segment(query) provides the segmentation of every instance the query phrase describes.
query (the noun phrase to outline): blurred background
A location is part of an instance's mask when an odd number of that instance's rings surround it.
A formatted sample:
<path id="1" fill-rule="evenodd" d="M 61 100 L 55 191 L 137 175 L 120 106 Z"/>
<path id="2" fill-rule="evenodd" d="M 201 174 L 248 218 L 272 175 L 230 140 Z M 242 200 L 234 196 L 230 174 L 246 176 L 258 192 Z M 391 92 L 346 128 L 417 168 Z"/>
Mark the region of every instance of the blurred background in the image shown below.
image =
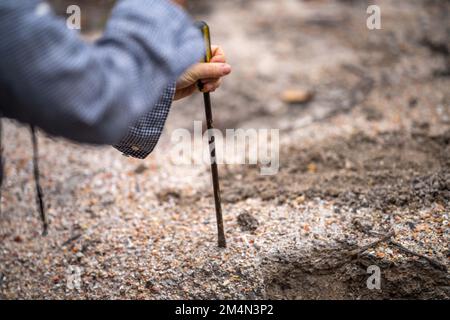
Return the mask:
<path id="1" fill-rule="evenodd" d="M 5 119 L 5 140 L 6 178 L 3 193 L 0 227 L 0 298 L 111 298 L 282 299 L 329 298 L 338 299 L 449 298 L 448 284 L 449 242 L 448 213 L 450 209 L 450 47 L 450 2 L 443 0 L 190 0 L 189 12 L 196 18 L 207 21 L 211 28 L 213 42 L 224 47 L 234 71 L 212 96 L 215 125 L 219 128 L 272 128 L 280 130 L 280 171 L 276 176 L 262 177 L 257 166 L 220 166 L 223 205 L 229 249 L 217 251 L 213 200 L 208 166 L 174 166 L 170 160 L 170 134 L 177 128 L 193 129 L 193 120 L 204 120 L 203 102 L 199 94 L 173 105 L 164 134 L 155 152 L 144 161 L 126 158 L 111 148 L 80 145 L 39 133 L 42 181 L 51 222 L 50 235 L 44 239 L 39 235 L 40 223 L 34 201 L 30 138 L 26 127 Z M 77 4 L 82 8 L 82 35 L 91 41 L 99 36 L 115 1 L 51 0 L 62 17 L 68 5 Z M 368 265 L 383 266 L 383 290 L 368 290 L 365 285 Z M 397 245 L 383 241 L 361 253 L 356 260 L 348 260 L 348 251 L 368 244 L 393 228 Z M 67 265 L 82 267 L 82 286 L 80 290 L 66 290 Z M 369 30 L 366 25 L 368 5 L 377 4 L 381 10 L 381 30 Z"/>
<path id="2" fill-rule="evenodd" d="M 212 28 L 213 42 L 223 45 L 235 70 L 221 91 L 217 93 L 221 107 L 217 109 L 216 125 L 221 128 L 232 127 L 250 121 L 252 126 L 271 124 L 279 128 L 294 127 L 354 108 L 378 83 L 387 88 L 392 84 L 404 81 L 404 77 L 411 79 L 419 79 L 429 74 L 444 77 L 450 73 L 448 58 L 448 1 L 397 1 L 335 0 L 289 0 L 273 1 L 231 0 L 218 3 L 205 0 L 191 0 L 189 4 L 189 12 L 197 19 L 206 19 Z M 95 38 L 105 23 L 115 2 L 111 0 L 85 1 L 52 0 L 59 14 L 64 15 L 68 4 L 78 4 L 82 9 L 82 30 L 87 36 Z M 382 10 L 382 30 L 369 30 L 366 25 L 367 16 L 366 9 L 370 4 L 379 4 Z M 193 112 L 199 119 L 201 100 L 197 99 L 182 104 L 179 112 L 191 119 Z M 376 111 L 366 106 L 363 111 L 375 115 Z M 428 67 L 424 66 L 422 59 L 427 60 Z M 175 126 L 185 126 L 176 121 Z"/>

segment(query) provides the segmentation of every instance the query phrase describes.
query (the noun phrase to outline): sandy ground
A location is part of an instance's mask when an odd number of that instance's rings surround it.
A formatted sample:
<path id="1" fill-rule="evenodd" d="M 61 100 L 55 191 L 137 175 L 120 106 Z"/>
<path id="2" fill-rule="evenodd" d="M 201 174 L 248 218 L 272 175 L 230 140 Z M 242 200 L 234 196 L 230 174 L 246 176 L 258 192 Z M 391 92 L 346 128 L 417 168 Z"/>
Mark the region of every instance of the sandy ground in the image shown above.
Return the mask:
<path id="1" fill-rule="evenodd" d="M 200 95 L 174 105 L 164 136 L 154 154 L 144 161 L 125 158 L 110 147 L 80 146 L 64 140 L 39 135 L 42 182 L 51 223 L 49 236 L 40 237 L 41 226 L 35 204 L 31 157 L 31 142 L 27 128 L 5 120 L 6 179 L 3 192 L 0 226 L 0 298 L 78 299 L 89 298 L 138 299 L 199 298 L 247 299 L 362 298 L 450 298 L 449 281 L 450 118 L 449 1 L 377 1 L 382 9 L 382 30 L 370 31 L 366 28 L 366 1 L 247 1 L 195 1 L 194 13 L 210 23 L 215 42 L 225 47 L 234 71 L 221 90 L 213 95 L 216 126 L 220 128 L 280 128 L 280 171 L 276 176 L 262 177 L 257 166 L 220 166 L 228 249 L 218 249 L 210 175 L 207 165 L 177 166 L 172 163 L 170 135 L 177 127 L 193 129 L 193 121 L 204 119 Z M 315 96 L 306 104 L 288 105 L 279 98 L 285 89 L 312 91 Z M 372 264 L 381 268 L 381 290 L 369 290 L 366 285 L 367 269 Z"/>

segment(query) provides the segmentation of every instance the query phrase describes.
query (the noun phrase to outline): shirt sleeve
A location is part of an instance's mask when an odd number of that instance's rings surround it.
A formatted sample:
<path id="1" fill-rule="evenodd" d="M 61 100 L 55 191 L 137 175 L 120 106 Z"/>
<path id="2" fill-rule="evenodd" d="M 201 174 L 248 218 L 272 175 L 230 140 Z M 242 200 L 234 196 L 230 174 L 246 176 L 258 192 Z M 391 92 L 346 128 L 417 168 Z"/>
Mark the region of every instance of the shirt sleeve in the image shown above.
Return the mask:
<path id="1" fill-rule="evenodd" d="M 162 121 L 146 122 L 150 118 L 154 119 L 168 111 L 168 99 L 160 101 L 163 91 L 166 97 L 169 91 L 164 91 L 172 83 L 191 65 L 199 60 L 204 50 L 201 35 L 188 15 L 180 8 L 167 0 L 133 0 L 119 1 L 112 13 L 102 37 L 95 44 L 84 42 L 75 31 L 66 27 L 65 19 L 57 17 L 44 2 L 36 0 L 0 0 L 0 87 L 6 87 L 18 103 L 0 106 L 2 115 L 38 126 L 48 132 L 81 142 L 104 144 L 117 144 L 119 140 L 134 142 L 130 139 L 123 140 L 130 128 L 142 128 L 148 124 L 150 132 L 158 129 Z"/>
<path id="2" fill-rule="evenodd" d="M 116 149 L 122 152 L 125 156 L 129 156 L 141 159 L 145 159 L 153 150 L 158 142 L 170 109 L 174 96 L 176 88 L 175 83 L 165 89 L 163 94 L 152 110 L 142 117 L 133 125 L 129 129 L 126 135 L 122 138 L 120 142 L 114 145 Z"/>

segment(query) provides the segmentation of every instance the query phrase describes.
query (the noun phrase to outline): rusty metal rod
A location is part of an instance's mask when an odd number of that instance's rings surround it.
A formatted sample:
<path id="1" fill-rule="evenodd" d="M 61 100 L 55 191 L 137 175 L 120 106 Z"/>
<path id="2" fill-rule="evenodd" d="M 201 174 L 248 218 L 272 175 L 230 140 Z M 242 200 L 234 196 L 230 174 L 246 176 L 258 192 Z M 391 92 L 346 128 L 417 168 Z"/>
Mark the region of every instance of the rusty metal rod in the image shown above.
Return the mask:
<path id="1" fill-rule="evenodd" d="M 45 209 L 43 192 L 40 183 L 39 160 L 39 156 L 38 145 L 35 127 L 32 125 L 30 126 L 31 132 L 33 151 L 33 170 L 36 189 L 36 202 L 39 209 L 40 215 L 42 221 L 43 229 L 42 235 L 45 236 L 48 234 L 48 218 Z"/>
<path id="2" fill-rule="evenodd" d="M 209 145 L 211 160 L 211 171 L 213 184 L 213 188 L 215 204 L 217 222 L 218 234 L 218 246 L 222 248 L 226 248 L 226 241 L 224 229 L 222 210 L 221 205 L 221 201 L 219 179 L 218 168 L 216 160 L 215 138 L 212 132 L 213 126 L 211 103 L 210 94 L 208 93 L 204 93 L 204 100 L 206 117 L 207 125 L 209 136 Z"/>
<path id="3" fill-rule="evenodd" d="M 222 211 L 218 169 L 216 158 L 215 139 L 213 132 L 213 119 L 210 93 L 203 93 L 207 126 L 209 138 L 209 146 L 211 162 L 211 170 L 213 186 L 217 224 L 218 234 L 218 246 L 222 248 L 226 248 L 226 239 L 225 235 Z M 206 52 L 204 62 L 210 62 L 212 55 L 209 26 L 204 22 L 197 22 L 198 26 L 201 30 L 203 35 L 206 49 Z M 200 82 L 198 87 L 202 88 L 202 84 Z"/>

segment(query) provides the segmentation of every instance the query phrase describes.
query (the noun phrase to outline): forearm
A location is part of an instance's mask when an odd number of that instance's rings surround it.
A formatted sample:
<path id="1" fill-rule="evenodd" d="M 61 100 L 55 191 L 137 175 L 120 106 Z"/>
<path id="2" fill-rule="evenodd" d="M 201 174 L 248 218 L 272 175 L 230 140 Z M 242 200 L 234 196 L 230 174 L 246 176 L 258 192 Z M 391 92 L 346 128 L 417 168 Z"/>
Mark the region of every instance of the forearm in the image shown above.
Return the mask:
<path id="1" fill-rule="evenodd" d="M 129 0 L 120 2 L 114 10 L 103 37 L 94 44 L 83 43 L 73 31 L 66 29 L 63 22 L 50 14 L 36 15 L 34 9 L 38 2 L 30 0 L 16 6 L 12 0 L 3 0 L 0 6 L 0 51 L 2 58 L 0 64 L 0 82 L 4 82 L 25 108 L 5 109 L 4 115 L 37 125 L 49 132 L 83 142 L 102 143 L 114 143 L 123 137 L 129 126 L 155 106 L 164 89 L 201 56 L 202 48 L 201 38 L 188 17 L 177 7 L 162 0 Z"/>

